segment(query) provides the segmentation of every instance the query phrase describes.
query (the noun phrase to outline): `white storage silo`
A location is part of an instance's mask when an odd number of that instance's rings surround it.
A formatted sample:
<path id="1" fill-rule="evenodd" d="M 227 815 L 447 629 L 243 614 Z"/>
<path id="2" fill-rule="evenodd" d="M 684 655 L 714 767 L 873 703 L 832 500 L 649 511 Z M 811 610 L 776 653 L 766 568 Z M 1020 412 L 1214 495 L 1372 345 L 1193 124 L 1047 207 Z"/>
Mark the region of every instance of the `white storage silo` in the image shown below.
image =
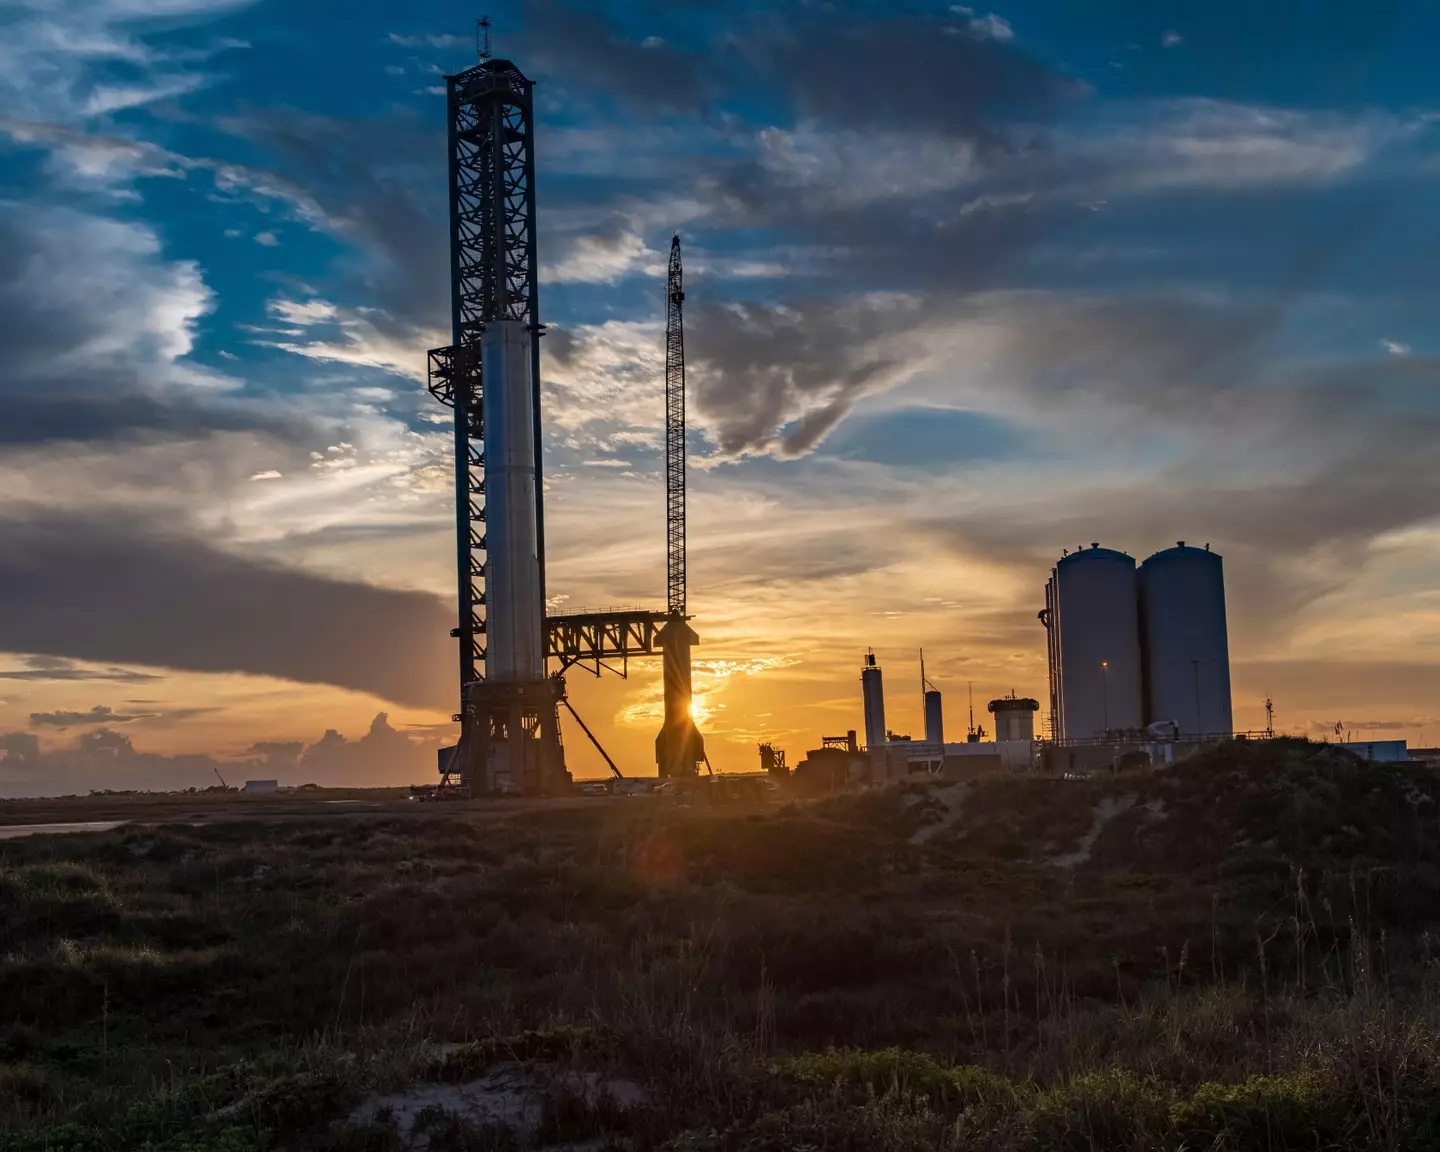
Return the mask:
<path id="1" fill-rule="evenodd" d="M 1174 721 L 1181 737 L 1232 732 L 1233 727 L 1223 566 L 1221 556 L 1204 548 L 1187 547 L 1184 542 L 1150 556 L 1139 569 L 1140 604 L 1146 686 L 1146 712 L 1149 722 Z"/>
<path id="2" fill-rule="evenodd" d="M 1087 739 L 1143 726 L 1143 703 L 1136 567 L 1132 556 L 1096 545 L 1063 557 L 1055 567 L 1047 594 L 1051 634 L 1058 670 L 1056 733 L 1060 739 Z"/>
<path id="3" fill-rule="evenodd" d="M 996 742 L 1034 742 L 1034 717 L 1039 708 L 1039 702 L 1031 698 L 1019 698 L 1013 696 L 992 700 L 988 703 L 988 710 L 994 717 L 994 737 Z"/>

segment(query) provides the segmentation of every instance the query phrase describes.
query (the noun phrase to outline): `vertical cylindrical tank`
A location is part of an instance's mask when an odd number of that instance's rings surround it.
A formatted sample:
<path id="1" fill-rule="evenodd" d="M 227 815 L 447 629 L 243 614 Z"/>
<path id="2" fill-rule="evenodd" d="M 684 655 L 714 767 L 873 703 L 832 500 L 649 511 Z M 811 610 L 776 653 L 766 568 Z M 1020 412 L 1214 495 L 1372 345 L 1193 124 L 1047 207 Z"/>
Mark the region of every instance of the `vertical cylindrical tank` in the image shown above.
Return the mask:
<path id="1" fill-rule="evenodd" d="M 1032 698 L 1017 698 L 1013 696 L 989 701 L 988 709 L 994 716 L 995 741 L 1000 742 L 1034 742 L 1034 717 L 1039 708 L 1039 702 Z"/>
<path id="2" fill-rule="evenodd" d="M 1057 579 L 1053 570 L 1045 589 L 1045 607 L 1037 615 L 1046 630 L 1048 692 L 1049 698 L 1049 734 L 1052 739 L 1059 739 L 1062 733 L 1060 680 L 1058 654 L 1058 615 L 1056 605 Z"/>
<path id="3" fill-rule="evenodd" d="M 943 728 L 943 707 L 941 693 L 935 689 L 930 689 L 924 692 L 924 714 L 925 738 L 927 742 L 944 744 Z"/>
<path id="4" fill-rule="evenodd" d="M 866 654 L 861 676 L 866 742 L 868 750 L 882 747 L 887 739 L 882 676 L 872 651 Z"/>
<path id="5" fill-rule="evenodd" d="M 487 640 L 486 675 L 492 681 L 520 681 L 544 679 L 544 624 L 539 567 L 531 334 L 522 321 L 489 321 L 481 339 L 482 366 L 485 497 Z"/>
<path id="6" fill-rule="evenodd" d="M 1054 571 L 1052 633 L 1055 637 L 1059 672 L 1060 738 L 1067 739 L 1095 738 L 1110 732 L 1139 729 L 1143 722 L 1143 701 L 1136 566 L 1133 558 L 1121 552 L 1093 545 L 1061 558 Z"/>
<path id="7" fill-rule="evenodd" d="M 1181 736 L 1230 733 L 1233 729 L 1226 612 L 1222 557 L 1206 548 L 1188 547 L 1183 543 L 1150 556 L 1139 569 L 1139 582 L 1148 721 L 1174 721 Z"/>

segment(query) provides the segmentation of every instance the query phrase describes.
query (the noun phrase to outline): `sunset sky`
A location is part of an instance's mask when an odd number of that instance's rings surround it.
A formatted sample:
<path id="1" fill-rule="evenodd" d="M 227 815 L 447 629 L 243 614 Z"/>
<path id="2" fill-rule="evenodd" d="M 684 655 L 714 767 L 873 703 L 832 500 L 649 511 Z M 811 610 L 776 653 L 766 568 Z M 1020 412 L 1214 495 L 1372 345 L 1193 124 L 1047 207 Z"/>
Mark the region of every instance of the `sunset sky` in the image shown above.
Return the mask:
<path id="1" fill-rule="evenodd" d="M 911 3 L 494 2 L 494 47 L 535 79 L 551 607 L 664 605 L 662 277 L 672 231 L 686 243 L 691 438 L 689 599 L 698 635 L 697 708 L 716 768 L 752 770 L 761 738 L 799 757 L 823 735 L 860 727 L 859 662 L 872 646 L 885 670 L 892 728 L 920 729 L 918 648 L 946 697 L 947 731 L 963 734 L 968 681 L 978 705 L 1008 691 L 1045 698 L 1043 583 L 1062 548 L 1098 541 L 1140 557 L 1184 539 L 1225 556 L 1237 726 L 1261 728 L 1268 691 L 1280 729 L 1440 742 L 1440 345 L 1434 337 L 1440 245 L 1440 99 L 1434 72 L 1440 4 L 1021 0 L 997 8 Z M 335 784 L 432 780 L 435 745 L 454 736 L 453 503 L 448 416 L 424 391 L 425 349 L 449 343 L 443 75 L 474 63 L 474 9 L 440 0 L 14 0 L 0 7 L 0 795 L 211 784 L 213 771 Z M 627 772 L 652 773 L 659 668 L 638 666 L 627 681 L 570 675 L 572 698 Z M 576 775 L 601 774 L 600 759 L 571 725 L 565 743 Z"/>

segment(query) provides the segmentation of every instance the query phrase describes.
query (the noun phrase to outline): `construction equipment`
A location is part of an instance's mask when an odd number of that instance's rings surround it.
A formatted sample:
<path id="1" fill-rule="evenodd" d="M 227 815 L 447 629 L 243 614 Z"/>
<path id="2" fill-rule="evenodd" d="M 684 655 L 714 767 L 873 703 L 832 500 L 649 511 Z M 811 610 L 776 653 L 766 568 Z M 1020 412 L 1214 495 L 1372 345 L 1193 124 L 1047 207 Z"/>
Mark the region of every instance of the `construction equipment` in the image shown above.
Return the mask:
<path id="1" fill-rule="evenodd" d="M 708 764 L 703 739 L 694 723 L 691 649 L 700 639 L 690 627 L 686 613 L 686 495 L 685 368 L 683 322 L 684 289 L 680 237 L 672 237 L 667 279 L 666 376 L 667 619 L 659 634 L 663 664 L 664 721 L 656 740 L 656 764 L 661 778 L 696 776 L 700 762 Z"/>

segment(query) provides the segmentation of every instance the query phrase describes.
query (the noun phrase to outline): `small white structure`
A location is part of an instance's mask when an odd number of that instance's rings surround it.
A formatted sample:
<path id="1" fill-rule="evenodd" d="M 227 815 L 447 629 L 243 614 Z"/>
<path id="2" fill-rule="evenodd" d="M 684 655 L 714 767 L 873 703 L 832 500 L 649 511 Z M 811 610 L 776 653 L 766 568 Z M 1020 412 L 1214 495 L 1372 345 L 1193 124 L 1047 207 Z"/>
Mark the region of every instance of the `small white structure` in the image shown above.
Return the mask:
<path id="1" fill-rule="evenodd" d="M 248 794 L 266 794 L 278 791 L 279 785 L 277 780 L 271 779 L 269 780 L 249 780 L 245 782 L 243 791 Z"/>

